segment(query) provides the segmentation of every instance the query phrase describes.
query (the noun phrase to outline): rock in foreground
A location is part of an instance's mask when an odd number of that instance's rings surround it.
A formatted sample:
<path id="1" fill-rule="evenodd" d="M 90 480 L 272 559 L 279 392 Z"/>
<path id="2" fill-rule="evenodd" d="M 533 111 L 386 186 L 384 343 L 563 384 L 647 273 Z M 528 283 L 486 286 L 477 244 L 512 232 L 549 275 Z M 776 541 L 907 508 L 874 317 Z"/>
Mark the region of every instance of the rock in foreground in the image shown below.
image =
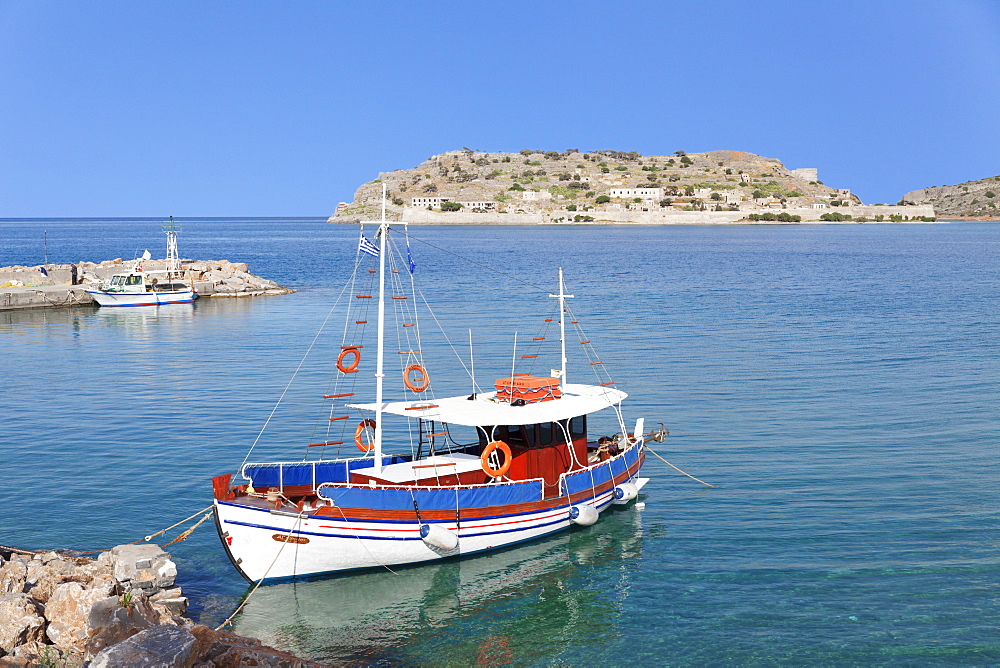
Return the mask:
<path id="1" fill-rule="evenodd" d="M 51 665 L 106 667 L 135 666 L 271 666 L 290 668 L 319 665 L 263 645 L 257 640 L 210 629 L 183 617 L 188 602 L 175 584 L 176 568 L 168 553 L 153 544 L 119 546 L 93 560 L 52 552 L 33 554 L 0 548 L 0 667 Z"/>

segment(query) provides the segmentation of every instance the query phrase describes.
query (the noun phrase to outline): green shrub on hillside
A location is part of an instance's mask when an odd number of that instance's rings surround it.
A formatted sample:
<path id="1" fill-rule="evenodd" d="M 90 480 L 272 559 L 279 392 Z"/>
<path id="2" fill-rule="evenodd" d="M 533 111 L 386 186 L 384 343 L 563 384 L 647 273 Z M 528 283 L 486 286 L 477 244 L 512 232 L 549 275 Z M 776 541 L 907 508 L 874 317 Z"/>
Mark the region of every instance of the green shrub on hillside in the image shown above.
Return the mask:
<path id="1" fill-rule="evenodd" d="M 548 188 L 548 191 L 554 196 L 562 195 L 564 197 L 573 199 L 577 197 L 580 193 L 576 190 L 570 188 L 557 185 L 553 185 Z"/>

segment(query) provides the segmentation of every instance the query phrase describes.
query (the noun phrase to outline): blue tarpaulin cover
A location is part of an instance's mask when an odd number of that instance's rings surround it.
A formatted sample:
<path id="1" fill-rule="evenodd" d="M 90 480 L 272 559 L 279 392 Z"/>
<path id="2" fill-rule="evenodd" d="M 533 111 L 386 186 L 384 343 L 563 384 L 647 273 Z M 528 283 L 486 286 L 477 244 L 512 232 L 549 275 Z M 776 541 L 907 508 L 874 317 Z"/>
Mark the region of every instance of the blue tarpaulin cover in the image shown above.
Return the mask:
<path id="1" fill-rule="evenodd" d="M 371 459 L 358 459 L 349 461 L 337 461 L 270 464 L 250 464 L 245 467 L 244 474 L 252 480 L 253 486 L 259 488 L 284 486 L 313 485 L 313 470 L 315 466 L 315 483 L 318 485 L 325 482 L 348 482 L 348 471 L 373 465 Z M 388 456 L 383 458 L 383 466 L 404 461 L 400 456 Z"/>
<path id="2" fill-rule="evenodd" d="M 394 489 L 374 489 L 362 487 L 346 487 L 326 486 L 318 490 L 319 497 L 333 501 L 338 506 L 350 508 L 366 508 L 392 510 L 413 510 L 414 498 L 420 510 L 451 510 L 457 508 L 480 508 L 538 501 L 542 498 L 542 481 L 529 481 L 517 483 L 497 484 L 474 488 L 458 488 L 456 500 L 456 488 L 402 490 Z"/>

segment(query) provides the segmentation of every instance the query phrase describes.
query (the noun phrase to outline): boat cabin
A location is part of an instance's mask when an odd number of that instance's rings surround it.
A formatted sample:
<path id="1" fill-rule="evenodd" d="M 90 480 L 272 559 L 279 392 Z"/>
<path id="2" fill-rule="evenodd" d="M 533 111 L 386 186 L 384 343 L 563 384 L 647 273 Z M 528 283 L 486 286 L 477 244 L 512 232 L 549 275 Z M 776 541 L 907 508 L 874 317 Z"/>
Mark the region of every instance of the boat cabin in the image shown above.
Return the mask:
<path id="1" fill-rule="evenodd" d="M 105 289 L 109 292 L 136 293 L 142 293 L 147 291 L 144 276 L 140 273 L 130 273 L 126 274 L 114 274 Z"/>
<path id="2" fill-rule="evenodd" d="M 147 274 L 140 272 L 132 272 L 125 274 L 114 274 L 104 288 L 107 292 L 130 293 L 185 291 L 189 289 L 188 285 L 180 281 L 176 281 L 169 278 L 148 278 Z"/>
<path id="3" fill-rule="evenodd" d="M 587 445 L 586 416 L 578 416 L 568 420 L 521 425 L 504 425 L 479 429 L 480 444 L 484 449 L 490 441 L 501 440 L 511 448 L 512 460 L 506 476 L 512 480 L 524 480 L 541 478 L 545 481 L 546 491 L 552 490 L 552 496 L 557 494 L 559 476 L 567 472 L 587 466 Z"/>

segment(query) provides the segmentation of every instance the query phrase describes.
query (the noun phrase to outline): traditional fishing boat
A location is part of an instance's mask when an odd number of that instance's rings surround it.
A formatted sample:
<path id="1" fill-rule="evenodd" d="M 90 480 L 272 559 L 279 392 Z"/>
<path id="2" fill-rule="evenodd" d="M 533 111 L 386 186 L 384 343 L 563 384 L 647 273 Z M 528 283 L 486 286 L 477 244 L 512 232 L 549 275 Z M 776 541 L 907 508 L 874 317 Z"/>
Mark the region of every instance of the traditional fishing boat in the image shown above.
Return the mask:
<path id="1" fill-rule="evenodd" d="M 367 240 L 362 223 L 343 337 L 326 409 L 322 441 L 306 444 L 300 461 L 250 462 L 248 452 L 233 481 L 233 473 L 213 477 L 215 523 L 224 548 L 237 570 L 250 581 L 280 581 L 360 569 L 419 563 L 498 549 L 581 525 L 593 525 L 605 509 L 633 502 L 648 479 L 638 476 L 645 457 L 644 441 L 664 439 L 664 428 L 645 435 L 643 417 L 628 430 L 622 408 L 627 393 L 617 388 L 586 338 L 579 342 L 599 383 L 567 383 L 567 325 L 580 328 L 568 305 L 562 270 L 558 274 L 556 312 L 542 326 L 558 325 L 561 366 L 544 375 L 515 369 L 479 392 L 472 369 L 473 394 L 436 398 L 422 352 L 413 278 L 415 268 L 407 241 L 405 253 L 394 241 L 383 214 L 374 242 Z M 400 374 L 395 390 L 410 397 L 386 401 L 386 303 L 397 321 Z M 368 311 L 377 303 L 376 352 L 373 366 L 362 365 Z M 588 417 L 605 410 L 619 433 L 595 440 L 588 431 Z M 374 378 L 374 402 L 358 403 L 355 390 L 361 374 Z M 537 363 L 538 354 L 514 355 L 525 366 Z M 359 449 L 355 456 L 340 455 L 340 447 Z M 535 336 L 530 344 L 540 348 L 547 337 Z M 394 421 L 406 424 L 386 429 Z"/>
<path id="2" fill-rule="evenodd" d="M 193 287 L 171 277 L 169 272 L 147 272 L 137 269 L 133 271 L 113 275 L 109 281 L 101 284 L 98 288 L 86 290 L 100 306 L 147 306 L 193 302 L 199 296 Z M 163 274 L 157 278 L 154 273 Z"/>
<path id="3" fill-rule="evenodd" d="M 181 230 L 171 215 L 169 221 L 163 222 L 162 229 L 166 235 L 166 251 L 165 268 L 161 270 L 144 272 L 140 263 L 151 259 L 151 255 L 147 249 L 140 259 L 134 261 L 132 271 L 116 274 L 96 288 L 86 290 L 101 307 L 146 306 L 185 303 L 192 302 L 199 297 L 192 284 L 188 285 L 178 278 L 181 274 L 177 240 L 177 235 Z"/>

